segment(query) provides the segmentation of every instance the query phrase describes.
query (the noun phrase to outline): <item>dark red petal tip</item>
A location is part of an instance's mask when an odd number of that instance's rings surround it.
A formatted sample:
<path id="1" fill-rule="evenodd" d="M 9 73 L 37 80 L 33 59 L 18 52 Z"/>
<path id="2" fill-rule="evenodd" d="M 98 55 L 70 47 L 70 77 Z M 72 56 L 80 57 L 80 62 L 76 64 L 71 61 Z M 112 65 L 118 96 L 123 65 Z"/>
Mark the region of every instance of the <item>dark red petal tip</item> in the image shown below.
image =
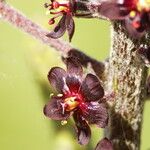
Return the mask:
<path id="1" fill-rule="evenodd" d="M 113 150 L 113 146 L 111 141 L 106 138 L 105 138 L 101 140 L 97 145 L 95 149 L 96 150 Z"/>

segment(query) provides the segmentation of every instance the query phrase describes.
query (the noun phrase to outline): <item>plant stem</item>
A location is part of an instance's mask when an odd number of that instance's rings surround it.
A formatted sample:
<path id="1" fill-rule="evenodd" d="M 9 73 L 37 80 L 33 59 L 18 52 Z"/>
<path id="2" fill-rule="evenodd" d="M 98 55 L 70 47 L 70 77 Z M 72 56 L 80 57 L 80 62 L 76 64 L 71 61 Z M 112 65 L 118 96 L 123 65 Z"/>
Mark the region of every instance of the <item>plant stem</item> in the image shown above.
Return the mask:
<path id="1" fill-rule="evenodd" d="M 47 45 L 47 46 L 52 47 L 56 50 L 62 53 L 60 54 L 64 56 L 65 56 L 69 54 L 73 54 L 77 56 L 84 64 L 86 68 L 87 66 L 87 64 L 91 64 L 91 65 L 96 72 L 99 73 L 103 68 L 104 67 L 102 63 L 92 58 L 79 50 L 75 49 L 71 44 L 61 39 L 53 39 L 46 36 L 47 35 L 49 31 L 48 31 L 44 29 L 39 25 L 34 22 L 28 18 L 23 14 L 2 0 L 0 0 L 0 14 L 1 20 L 5 21 L 16 27 L 29 35 L 30 35 L 35 38 Z M 98 68 L 102 68 L 101 70 Z"/>
<path id="2" fill-rule="evenodd" d="M 142 44 L 147 44 L 148 42 L 146 38 L 144 38 L 141 40 L 134 40 L 128 36 L 121 23 L 119 22 L 114 22 L 112 26 L 112 46 L 110 54 L 107 87 L 106 87 L 108 91 L 113 89 L 115 92 L 115 97 L 114 102 L 110 110 L 110 117 L 109 124 L 107 128 L 105 133 L 108 138 L 112 140 L 113 144 L 114 150 L 139 150 L 140 148 L 141 129 L 143 116 L 144 101 L 145 93 L 146 95 L 145 85 L 147 74 L 147 69 L 138 57 L 136 51 Z"/>

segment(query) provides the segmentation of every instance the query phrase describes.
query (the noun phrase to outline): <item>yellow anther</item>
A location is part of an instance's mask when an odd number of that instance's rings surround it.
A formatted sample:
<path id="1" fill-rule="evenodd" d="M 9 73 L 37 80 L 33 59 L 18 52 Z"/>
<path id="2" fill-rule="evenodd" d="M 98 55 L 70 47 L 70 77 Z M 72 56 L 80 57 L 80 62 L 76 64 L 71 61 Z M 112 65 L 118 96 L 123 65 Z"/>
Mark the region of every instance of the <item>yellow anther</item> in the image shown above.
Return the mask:
<path id="1" fill-rule="evenodd" d="M 62 94 L 57 94 L 58 97 L 62 97 L 64 95 Z"/>
<path id="2" fill-rule="evenodd" d="M 51 92 L 50 97 L 54 96 L 54 93 L 52 93 Z"/>
<path id="3" fill-rule="evenodd" d="M 136 16 L 136 12 L 135 11 L 131 11 L 129 15 L 130 15 L 131 18 L 134 18 Z"/>
<path id="4" fill-rule="evenodd" d="M 66 120 L 62 120 L 61 122 L 61 126 L 62 124 L 63 126 L 67 124 L 67 121 Z"/>
<path id="5" fill-rule="evenodd" d="M 46 12 L 46 15 L 49 15 L 50 13 L 50 11 L 48 9 Z"/>
<path id="6" fill-rule="evenodd" d="M 69 97 L 67 98 L 63 101 L 68 102 L 71 101 L 69 102 L 74 102 L 76 98 L 77 97 Z"/>
<path id="7" fill-rule="evenodd" d="M 77 98 L 75 97 L 68 97 L 70 98 L 66 98 L 64 101 L 67 107 L 66 106 L 66 111 L 70 111 L 77 107 L 79 103 L 79 102 L 75 100 Z"/>

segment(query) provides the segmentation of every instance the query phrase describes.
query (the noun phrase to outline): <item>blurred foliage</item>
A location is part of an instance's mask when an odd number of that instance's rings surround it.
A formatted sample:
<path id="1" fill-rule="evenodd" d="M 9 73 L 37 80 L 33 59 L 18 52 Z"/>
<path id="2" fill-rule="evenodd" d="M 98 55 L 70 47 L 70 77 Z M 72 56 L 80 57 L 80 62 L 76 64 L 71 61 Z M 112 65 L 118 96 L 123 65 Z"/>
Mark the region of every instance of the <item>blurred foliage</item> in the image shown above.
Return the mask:
<path id="1" fill-rule="evenodd" d="M 54 50 L 49 48 L 31 37 L 23 33 L 19 30 L 6 23 L 1 21 L 0 26 L 0 82 L 0 150 L 42 150 L 40 149 L 48 150 L 88 150 L 92 150 L 100 138 L 101 130 L 94 127 L 92 127 L 93 134 L 90 144 L 84 148 L 76 143 L 72 120 L 66 126 L 62 126 L 59 122 L 48 120 L 43 114 L 43 106 L 48 101 L 51 90 L 47 80 L 47 74 L 50 68 L 54 66 L 65 66 L 61 63 L 60 54 Z M 108 56 L 108 50 L 110 46 L 110 42 L 109 29 L 110 23 L 93 19 L 85 20 L 87 19 L 76 19 L 76 28 L 75 35 L 73 38 L 72 44 L 84 51 L 87 54 L 99 60 L 105 60 Z M 49 17 L 45 15 L 45 10 L 43 6 L 45 2 L 44 0 L 35 1 L 23 0 L 22 1 L 16 0 L 9 0 L 7 1 L 17 8 L 33 20 L 46 28 L 52 28 L 47 25 Z M 148 101 L 145 108 L 144 123 L 142 135 L 142 150 L 147 150 L 150 148 L 149 137 L 149 130 L 150 120 L 148 116 L 150 112 L 148 108 L 150 104 Z M 67 39 L 66 35 L 64 39 Z"/>

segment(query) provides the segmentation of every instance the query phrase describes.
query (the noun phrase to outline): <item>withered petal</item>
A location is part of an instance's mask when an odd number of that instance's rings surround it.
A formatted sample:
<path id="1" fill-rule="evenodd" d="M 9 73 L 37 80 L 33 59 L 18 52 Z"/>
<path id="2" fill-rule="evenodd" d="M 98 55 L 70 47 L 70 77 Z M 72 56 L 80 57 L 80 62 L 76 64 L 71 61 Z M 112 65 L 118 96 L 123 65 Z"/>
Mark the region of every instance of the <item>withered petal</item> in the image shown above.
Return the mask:
<path id="1" fill-rule="evenodd" d="M 66 58 L 66 60 L 64 60 L 67 66 L 67 70 L 68 74 L 72 75 L 81 76 L 83 75 L 83 70 L 81 65 L 79 61 L 78 62 L 78 58 L 74 57 L 70 57 Z"/>
<path id="2" fill-rule="evenodd" d="M 69 119 L 67 118 L 71 115 L 70 114 L 69 112 L 63 112 L 63 108 L 61 104 L 62 100 L 60 97 L 52 97 L 50 101 L 49 101 L 47 105 L 46 104 L 43 110 L 43 111 L 45 115 L 46 116 L 51 119 L 56 120 L 64 120 Z"/>
<path id="3" fill-rule="evenodd" d="M 87 74 L 87 75 L 83 82 L 81 86 L 81 91 L 85 98 L 85 101 L 97 101 L 101 99 L 104 95 L 104 90 L 100 83 L 99 79 L 94 75 L 92 74 Z"/>
<path id="4" fill-rule="evenodd" d="M 71 14 L 67 14 L 66 21 L 66 26 L 68 33 L 70 43 L 72 38 L 73 37 L 75 29 L 75 24 Z"/>
<path id="5" fill-rule="evenodd" d="M 96 124 L 98 127 L 103 128 L 107 126 L 108 122 L 108 112 L 106 108 L 105 104 L 101 103 L 100 105 L 98 102 L 91 102 L 88 104 L 88 108 L 84 114 L 83 112 L 84 117 L 88 122 L 90 124 Z"/>
<path id="6" fill-rule="evenodd" d="M 66 76 L 66 71 L 63 69 L 59 67 L 55 67 L 51 68 L 51 69 L 48 74 L 48 79 L 53 88 L 54 88 L 60 93 L 62 93 L 64 85 L 64 80 Z"/>
<path id="7" fill-rule="evenodd" d="M 86 122 L 82 117 L 79 112 L 75 112 L 73 115 L 76 127 L 76 130 L 78 138 L 78 142 L 80 145 L 84 145 L 88 144 L 91 137 L 91 130 L 89 126 Z"/>
<path id="8" fill-rule="evenodd" d="M 62 17 L 56 26 L 53 30 L 54 31 L 52 31 L 48 34 L 45 36 L 56 39 L 59 38 L 64 35 L 64 34 L 66 30 L 66 22 L 65 24 L 66 20 L 66 15 L 63 15 Z"/>
<path id="9" fill-rule="evenodd" d="M 111 141 L 106 138 L 105 138 L 101 140 L 97 145 L 95 149 L 96 150 L 113 150 L 113 146 Z"/>

